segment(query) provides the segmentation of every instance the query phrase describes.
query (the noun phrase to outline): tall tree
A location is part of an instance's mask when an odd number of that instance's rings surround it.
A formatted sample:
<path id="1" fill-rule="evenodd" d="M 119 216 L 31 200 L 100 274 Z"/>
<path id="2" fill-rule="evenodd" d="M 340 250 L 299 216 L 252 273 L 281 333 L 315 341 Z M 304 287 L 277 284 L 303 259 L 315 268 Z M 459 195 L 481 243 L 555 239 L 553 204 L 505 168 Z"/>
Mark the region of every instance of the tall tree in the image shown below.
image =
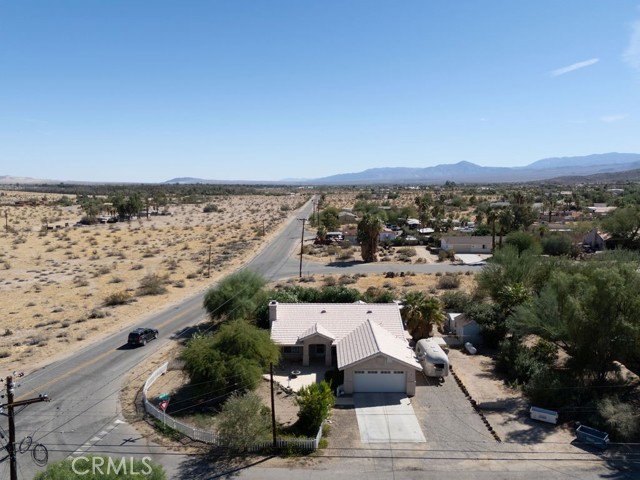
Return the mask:
<path id="1" fill-rule="evenodd" d="M 496 236 L 496 222 L 498 218 L 498 215 L 495 209 L 490 209 L 487 214 L 487 222 L 491 225 L 492 239 L 492 253 L 493 251 L 494 253 L 496 244 L 495 240 Z"/>
<path id="2" fill-rule="evenodd" d="M 423 292 L 414 290 L 406 293 L 402 301 L 401 315 L 407 326 L 409 332 L 414 340 L 417 340 L 431 336 L 433 325 L 442 326 L 445 318 L 440 300 L 436 297 L 427 297 Z"/>
<path id="3" fill-rule="evenodd" d="M 243 270 L 228 276 L 219 282 L 218 286 L 208 291 L 205 295 L 203 305 L 212 320 L 223 318 L 230 319 L 239 319 L 237 318 L 249 319 L 256 311 L 260 297 L 259 294 L 266 284 L 266 280 L 257 273 L 250 270 Z"/>
<path id="4" fill-rule="evenodd" d="M 512 227 L 514 218 L 513 211 L 509 206 L 500 210 L 498 214 L 498 222 L 500 229 L 500 238 L 499 243 L 501 247 L 502 245 L 503 236 L 510 232 Z"/>
<path id="5" fill-rule="evenodd" d="M 626 248 L 638 248 L 640 241 L 640 207 L 636 205 L 617 209 L 608 216 L 603 219 L 602 223 L 603 229 L 611 235 L 613 239 Z"/>
<path id="6" fill-rule="evenodd" d="M 509 328 L 515 333 L 521 335 L 534 333 L 563 347 L 571 357 L 570 364 L 573 370 L 583 374 L 586 379 L 600 383 L 604 381 L 608 372 L 614 369 L 613 361 L 624 357 L 635 349 L 640 338 L 640 299 L 637 294 L 640 289 L 640 276 L 635 263 L 592 261 L 558 269 L 553 272 L 542 290 L 531 302 L 517 307 L 508 321 Z"/>
<path id="7" fill-rule="evenodd" d="M 357 233 L 357 237 L 361 247 L 361 254 L 364 262 L 377 262 L 377 251 L 379 240 L 379 235 L 383 228 L 382 221 L 377 216 L 367 213 L 366 213 L 358 224 Z"/>
<path id="8" fill-rule="evenodd" d="M 414 202 L 416 205 L 418 212 L 418 216 L 422 226 L 427 225 L 430 219 L 430 207 L 432 202 L 432 198 L 430 194 L 426 194 L 424 195 L 415 197 Z"/>

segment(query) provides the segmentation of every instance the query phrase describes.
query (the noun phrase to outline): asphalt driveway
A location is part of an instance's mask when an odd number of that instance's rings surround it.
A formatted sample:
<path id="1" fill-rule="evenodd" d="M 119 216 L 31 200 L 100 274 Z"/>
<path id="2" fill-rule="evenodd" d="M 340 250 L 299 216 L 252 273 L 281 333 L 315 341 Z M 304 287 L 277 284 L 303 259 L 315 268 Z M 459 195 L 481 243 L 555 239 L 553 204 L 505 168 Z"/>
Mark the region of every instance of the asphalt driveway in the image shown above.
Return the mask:
<path id="1" fill-rule="evenodd" d="M 417 443 L 426 441 L 412 406 L 410 400 L 405 394 L 395 393 L 362 393 L 352 395 L 362 443 Z"/>

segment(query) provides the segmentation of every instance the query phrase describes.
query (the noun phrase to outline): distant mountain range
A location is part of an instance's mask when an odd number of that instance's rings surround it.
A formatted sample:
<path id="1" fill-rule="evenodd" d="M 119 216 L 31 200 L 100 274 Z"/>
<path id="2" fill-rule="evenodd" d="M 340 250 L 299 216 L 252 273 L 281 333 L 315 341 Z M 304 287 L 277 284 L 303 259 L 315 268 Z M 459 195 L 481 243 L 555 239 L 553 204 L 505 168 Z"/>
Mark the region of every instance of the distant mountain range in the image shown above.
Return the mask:
<path id="1" fill-rule="evenodd" d="M 216 180 L 187 177 L 174 178 L 163 183 L 170 184 L 254 184 L 321 185 L 411 184 L 440 184 L 450 181 L 458 183 L 504 183 L 548 181 L 572 183 L 582 181 L 620 181 L 637 179 L 640 168 L 640 154 L 630 153 L 607 153 L 584 156 L 547 158 L 522 167 L 485 167 L 466 161 L 421 168 L 393 167 L 368 169 L 361 172 L 340 174 L 314 179 L 287 179 L 279 181 L 246 181 Z M 0 184 L 42 184 L 61 183 L 56 180 L 41 180 L 24 177 L 0 176 Z M 95 182 L 64 181 L 68 184 Z M 620 172 L 629 172 L 628 176 Z"/>
<path id="2" fill-rule="evenodd" d="M 608 153 L 583 156 L 546 158 L 522 167 L 486 167 L 465 161 L 452 164 L 444 164 L 421 168 L 393 167 L 368 169 L 361 172 L 340 174 L 314 179 L 290 179 L 280 182 L 263 182 L 272 183 L 327 185 L 403 184 L 440 184 L 450 181 L 461 183 L 502 183 L 539 181 L 553 179 L 560 182 L 564 176 L 572 178 L 605 174 L 612 174 L 636 169 L 640 169 L 640 154 L 630 153 Z M 219 180 L 208 180 L 188 177 L 169 180 L 165 183 L 226 183 Z M 594 177 L 590 181 L 598 181 Z"/>
<path id="3" fill-rule="evenodd" d="M 483 167 L 467 161 L 462 161 L 455 164 L 443 164 L 422 168 L 376 168 L 357 173 L 340 174 L 313 180 L 311 183 L 340 185 L 349 184 L 403 183 L 419 183 L 438 184 L 450 181 L 461 183 L 497 183 L 538 181 L 570 176 L 581 176 L 626 171 L 640 168 L 640 154 L 616 153 L 607 153 L 576 157 L 549 158 L 540 160 L 523 167 Z"/>

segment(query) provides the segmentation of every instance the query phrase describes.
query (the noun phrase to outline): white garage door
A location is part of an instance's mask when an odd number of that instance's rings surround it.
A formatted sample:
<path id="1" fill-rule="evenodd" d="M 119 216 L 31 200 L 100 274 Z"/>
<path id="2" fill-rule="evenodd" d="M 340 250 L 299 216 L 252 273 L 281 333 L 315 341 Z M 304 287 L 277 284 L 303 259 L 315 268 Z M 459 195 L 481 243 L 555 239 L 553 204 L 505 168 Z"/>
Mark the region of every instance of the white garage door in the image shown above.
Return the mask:
<path id="1" fill-rule="evenodd" d="M 354 370 L 354 392 L 406 392 L 406 371 L 380 370 Z"/>

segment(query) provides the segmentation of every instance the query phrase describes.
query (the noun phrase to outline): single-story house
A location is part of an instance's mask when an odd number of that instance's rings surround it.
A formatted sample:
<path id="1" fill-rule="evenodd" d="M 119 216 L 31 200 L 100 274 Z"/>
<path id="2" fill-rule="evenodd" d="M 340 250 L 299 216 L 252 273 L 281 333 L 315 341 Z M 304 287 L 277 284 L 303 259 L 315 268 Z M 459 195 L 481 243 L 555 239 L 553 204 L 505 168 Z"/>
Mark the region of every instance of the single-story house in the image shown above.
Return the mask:
<path id="1" fill-rule="evenodd" d="M 492 236 L 446 236 L 441 239 L 441 249 L 445 251 L 453 250 L 456 253 L 491 253 L 492 249 Z"/>
<path id="2" fill-rule="evenodd" d="M 357 215 L 350 211 L 344 210 L 342 210 L 338 215 L 338 219 L 342 224 L 355 223 L 359 220 L 358 219 Z"/>
<path id="3" fill-rule="evenodd" d="M 618 208 L 615 206 L 609 206 L 605 203 L 594 203 L 594 205 L 586 208 L 595 216 L 605 216 Z"/>
<path id="4" fill-rule="evenodd" d="M 477 344 L 482 343 L 481 329 L 479 324 L 474 320 L 467 318 L 465 314 L 457 313 L 448 313 L 447 316 L 449 323 L 449 330 L 454 333 L 462 343 L 471 342 L 469 343 Z"/>
<path id="5" fill-rule="evenodd" d="M 346 394 L 361 392 L 401 392 L 414 396 L 416 381 L 415 372 L 422 369 L 407 341 L 398 304 L 368 304 L 364 303 L 342 304 L 295 304 L 272 301 L 268 304 L 272 340 L 281 347 L 283 358 L 300 361 L 306 366 L 313 362 L 321 362 L 328 367 L 335 365 L 344 373 L 344 390 Z"/>

